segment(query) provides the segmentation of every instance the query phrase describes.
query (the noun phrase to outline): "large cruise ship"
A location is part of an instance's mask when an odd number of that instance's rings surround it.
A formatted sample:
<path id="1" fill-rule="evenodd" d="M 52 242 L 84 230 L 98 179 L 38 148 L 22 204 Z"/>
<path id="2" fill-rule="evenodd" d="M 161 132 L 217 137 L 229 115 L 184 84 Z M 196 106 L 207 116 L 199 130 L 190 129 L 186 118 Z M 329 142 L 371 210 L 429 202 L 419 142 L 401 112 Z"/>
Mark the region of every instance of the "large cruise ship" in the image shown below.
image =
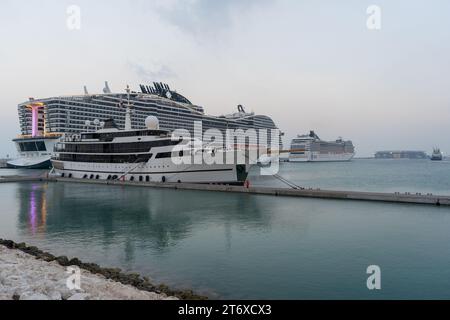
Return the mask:
<path id="1" fill-rule="evenodd" d="M 300 135 L 292 140 L 291 147 L 291 151 L 289 155 L 289 162 L 310 162 L 333 161 L 350 161 L 354 156 L 354 147 L 352 141 L 344 141 L 340 138 L 335 141 L 322 141 L 313 130 L 307 135 Z"/>
<path id="2" fill-rule="evenodd" d="M 375 154 L 375 159 L 427 159 L 428 157 L 425 151 L 407 150 L 387 150 L 383 151 L 377 151 Z"/>
<path id="3" fill-rule="evenodd" d="M 19 152 L 19 158 L 9 162 L 12 167 L 26 167 L 44 165 L 48 165 L 52 146 L 56 142 L 57 138 L 65 134 L 74 134 L 101 129 L 106 119 L 112 118 L 120 129 L 124 129 L 126 114 L 125 101 L 129 98 L 133 107 L 131 111 L 131 124 L 134 129 L 145 129 L 145 119 L 149 116 L 155 116 L 159 121 L 160 129 L 171 132 L 177 129 L 184 129 L 194 135 L 194 122 L 201 122 L 203 132 L 209 129 L 218 129 L 224 132 L 228 129 L 268 129 L 278 129 L 273 120 L 268 116 L 245 112 L 244 108 L 240 104 L 236 113 L 219 116 L 206 115 L 202 107 L 194 104 L 185 97 L 172 89 L 166 84 L 154 82 L 153 85 L 140 85 L 140 92 L 131 91 L 129 95 L 125 92 L 121 93 L 112 93 L 106 81 L 102 94 L 90 94 L 86 88 L 83 95 L 59 96 L 40 99 L 32 99 L 18 105 L 18 110 L 21 133 L 20 137 L 14 140 Z M 33 142 L 47 138 L 45 152 L 37 151 L 41 145 L 30 145 L 32 151 L 28 151 L 24 142 Z M 281 146 L 281 136 L 275 141 L 271 141 L 272 136 L 268 132 L 268 145 L 274 145 Z M 34 161 L 28 161 L 34 157 Z M 41 157 L 42 153 L 46 154 Z"/>

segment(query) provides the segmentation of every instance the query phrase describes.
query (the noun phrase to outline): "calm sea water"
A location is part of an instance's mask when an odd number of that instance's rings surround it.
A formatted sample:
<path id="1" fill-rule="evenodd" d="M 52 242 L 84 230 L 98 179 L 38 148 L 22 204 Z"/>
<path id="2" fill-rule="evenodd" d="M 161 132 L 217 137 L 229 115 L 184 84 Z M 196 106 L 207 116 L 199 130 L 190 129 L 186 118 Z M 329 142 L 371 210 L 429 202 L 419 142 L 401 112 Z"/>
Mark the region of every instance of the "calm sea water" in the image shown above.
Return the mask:
<path id="1" fill-rule="evenodd" d="M 276 197 L 205 192 L 163 190 L 134 187 L 85 185 L 70 183 L 0 183 L 0 237 L 29 243 L 59 255 L 76 256 L 83 260 L 137 272 L 177 288 L 190 288 L 214 298 L 261 299 L 313 299 L 450 298 L 450 209 L 444 207 Z M 303 186 L 336 189 L 383 191 L 450 193 L 450 162 L 369 160 L 356 160 L 345 163 L 281 164 L 281 175 Z M 370 292 L 366 286 L 368 265 L 379 265 L 382 273 L 382 290 Z M 251 177 L 253 185 L 280 185 L 273 177 Z M 1 170 L 0 175 L 18 174 L 13 170 Z"/>

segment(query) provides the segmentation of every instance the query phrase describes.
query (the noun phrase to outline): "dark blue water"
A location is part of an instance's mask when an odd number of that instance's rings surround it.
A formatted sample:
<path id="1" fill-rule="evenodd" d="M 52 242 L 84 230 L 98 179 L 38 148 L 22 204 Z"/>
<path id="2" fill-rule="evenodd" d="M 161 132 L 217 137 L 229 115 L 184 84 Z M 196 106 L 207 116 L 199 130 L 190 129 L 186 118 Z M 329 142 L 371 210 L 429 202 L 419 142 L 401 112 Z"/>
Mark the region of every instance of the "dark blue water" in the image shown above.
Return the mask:
<path id="1" fill-rule="evenodd" d="M 162 190 L 134 187 L 100 186 L 65 183 L 15 183 L 0 185 L 0 237 L 27 242 L 56 254 L 62 254 L 147 275 L 158 283 L 162 282 L 178 288 L 189 288 L 216 298 L 312 299 L 383 298 L 450 298 L 450 209 L 443 207 L 292 198 L 206 192 Z M 281 175 L 301 185 L 331 189 L 426 192 L 450 194 L 450 162 L 357 160 L 350 163 L 282 164 Z M 366 286 L 366 267 L 377 264 L 381 268 L 382 290 L 370 292 Z M 253 176 L 252 183 L 278 185 L 274 178 Z"/>

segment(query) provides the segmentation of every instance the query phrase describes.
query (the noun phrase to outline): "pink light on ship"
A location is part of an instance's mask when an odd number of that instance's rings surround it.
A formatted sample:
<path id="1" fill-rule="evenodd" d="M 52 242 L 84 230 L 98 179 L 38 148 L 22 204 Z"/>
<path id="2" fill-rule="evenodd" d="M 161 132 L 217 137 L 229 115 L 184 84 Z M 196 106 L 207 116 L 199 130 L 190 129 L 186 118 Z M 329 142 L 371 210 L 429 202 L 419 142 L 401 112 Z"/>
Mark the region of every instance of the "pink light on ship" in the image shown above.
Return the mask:
<path id="1" fill-rule="evenodd" d="M 45 105 L 42 103 L 33 103 L 29 105 L 26 106 L 32 111 L 32 137 L 36 137 L 38 134 L 38 119 L 39 109 L 43 107 Z"/>

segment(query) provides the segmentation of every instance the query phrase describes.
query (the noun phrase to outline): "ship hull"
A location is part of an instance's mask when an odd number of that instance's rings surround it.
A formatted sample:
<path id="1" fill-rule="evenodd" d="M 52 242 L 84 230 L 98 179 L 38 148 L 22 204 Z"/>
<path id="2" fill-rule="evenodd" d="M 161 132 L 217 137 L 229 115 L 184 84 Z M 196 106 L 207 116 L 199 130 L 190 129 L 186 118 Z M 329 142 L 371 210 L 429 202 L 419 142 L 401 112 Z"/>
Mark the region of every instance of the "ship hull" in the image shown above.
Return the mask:
<path id="1" fill-rule="evenodd" d="M 70 162 L 66 161 L 52 160 L 54 172 L 58 177 L 94 180 L 116 180 L 140 182 L 196 183 L 209 183 L 241 185 L 245 182 L 248 175 L 249 165 L 230 165 L 224 164 L 202 165 L 174 164 L 171 160 L 157 163 L 144 163 L 134 168 L 136 164 L 128 163 L 119 164 L 113 163 Z M 134 167 L 130 173 L 130 166 Z"/>
<path id="2" fill-rule="evenodd" d="M 331 154 L 322 154 L 306 152 L 305 153 L 304 155 L 290 155 L 289 160 L 289 162 L 345 162 L 350 161 L 354 158 L 354 153 Z"/>
<path id="3" fill-rule="evenodd" d="M 13 169 L 50 169 L 52 165 L 51 162 L 50 157 L 46 157 L 48 158 L 34 159 L 21 158 L 13 160 L 7 162 L 7 167 Z"/>

